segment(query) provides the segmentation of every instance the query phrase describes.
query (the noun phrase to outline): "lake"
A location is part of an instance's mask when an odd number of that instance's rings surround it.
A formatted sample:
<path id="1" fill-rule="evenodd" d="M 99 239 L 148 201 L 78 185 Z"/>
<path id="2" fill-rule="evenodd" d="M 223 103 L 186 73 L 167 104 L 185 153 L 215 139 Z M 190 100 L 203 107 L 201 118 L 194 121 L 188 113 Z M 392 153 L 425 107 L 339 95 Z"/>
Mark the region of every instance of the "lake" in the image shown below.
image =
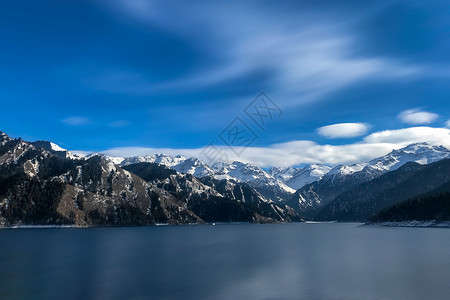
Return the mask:
<path id="1" fill-rule="evenodd" d="M 127 228 L 88 228 L 0 229 L 0 299 L 7 299 L 448 299 L 450 292 L 450 229 L 365 227 L 354 224 L 294 224 L 254 225 L 244 224 L 188 226 L 167 226 Z"/>

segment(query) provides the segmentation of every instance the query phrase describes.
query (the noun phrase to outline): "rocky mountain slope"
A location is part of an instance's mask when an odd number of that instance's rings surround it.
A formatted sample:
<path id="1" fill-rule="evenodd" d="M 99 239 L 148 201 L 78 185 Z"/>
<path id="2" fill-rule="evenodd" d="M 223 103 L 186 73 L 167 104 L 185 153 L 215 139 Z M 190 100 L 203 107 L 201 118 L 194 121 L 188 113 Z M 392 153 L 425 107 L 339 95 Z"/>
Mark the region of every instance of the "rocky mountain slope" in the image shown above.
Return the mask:
<path id="1" fill-rule="evenodd" d="M 154 163 L 141 163 L 125 166 L 124 168 L 168 192 L 179 200 L 184 202 L 187 208 L 204 220 L 208 222 L 282 222 L 301 221 L 298 215 L 290 208 L 284 205 L 282 206 L 271 202 L 262 195 L 245 183 L 239 183 L 233 180 L 226 179 L 218 180 L 213 177 L 207 176 L 197 178 L 190 174 L 181 174 L 165 166 Z"/>
<path id="2" fill-rule="evenodd" d="M 239 182 L 246 183 L 266 197 L 268 199 L 275 202 L 279 202 L 291 196 L 296 191 L 282 182 L 276 179 L 260 168 L 247 163 L 235 161 L 230 164 L 218 163 L 214 164 L 212 168 L 215 171 L 214 178 L 221 180 L 221 179 L 232 180 Z"/>
<path id="3" fill-rule="evenodd" d="M 171 156 L 163 154 L 154 154 L 156 155 L 140 156 L 125 158 L 110 158 L 112 161 L 120 159 L 120 165 L 125 166 L 142 162 L 155 163 L 163 165 L 183 174 L 190 174 L 198 178 L 207 177 L 212 177 L 219 179 L 233 180 L 237 182 L 246 183 L 259 192 L 266 198 L 275 202 L 280 202 L 290 197 L 296 191 L 284 183 L 270 175 L 260 168 L 253 165 L 235 161 L 229 164 L 219 162 L 214 164 L 213 166 L 209 166 L 196 158 L 188 158 L 181 156 Z"/>

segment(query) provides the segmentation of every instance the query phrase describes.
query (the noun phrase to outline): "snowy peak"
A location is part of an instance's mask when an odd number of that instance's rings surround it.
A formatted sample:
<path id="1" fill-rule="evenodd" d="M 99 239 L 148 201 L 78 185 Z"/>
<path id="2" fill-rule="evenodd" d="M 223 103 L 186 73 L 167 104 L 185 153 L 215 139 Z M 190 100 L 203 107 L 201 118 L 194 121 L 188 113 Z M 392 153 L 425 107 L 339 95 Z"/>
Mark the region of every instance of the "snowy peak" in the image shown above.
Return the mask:
<path id="1" fill-rule="evenodd" d="M 302 169 L 286 182 L 287 185 L 297 190 L 302 187 L 313 182 L 321 180 L 330 170 L 331 168 L 327 166 L 316 164 L 307 166 Z"/>
<path id="2" fill-rule="evenodd" d="M 197 158 L 191 157 L 191 158 L 181 161 L 177 164 L 171 167 L 173 169 L 181 173 L 186 174 L 190 174 L 194 176 L 199 177 L 213 176 L 216 173 L 211 168 Z"/>
<path id="3" fill-rule="evenodd" d="M 384 156 L 370 161 L 368 165 L 375 169 L 386 171 L 392 171 L 397 169 L 408 162 L 415 162 L 421 164 L 427 164 L 435 162 L 443 159 L 450 158 L 450 150 L 442 146 L 436 146 L 430 145 L 426 143 L 415 143 L 417 144 L 412 144 L 398 150 L 394 150 L 388 154 Z"/>
<path id="4" fill-rule="evenodd" d="M 391 151 L 394 152 L 398 152 L 396 151 L 411 153 L 421 153 L 433 151 L 440 151 L 449 152 L 449 150 L 443 146 L 442 145 L 438 146 L 431 145 L 426 142 L 421 142 L 423 143 L 417 143 L 411 144 L 403 148 L 396 150 Z"/>
<path id="5" fill-rule="evenodd" d="M 8 142 L 12 140 L 10 137 L 1 131 L 0 132 L 0 145 L 3 145 Z"/>
<path id="6" fill-rule="evenodd" d="M 121 166 L 123 166 L 144 162 L 155 163 L 163 165 L 170 167 L 177 165 L 182 162 L 186 160 L 186 158 L 180 155 L 174 156 L 172 156 L 164 154 L 152 154 L 154 155 L 137 156 L 124 158 L 120 163 Z"/>
<path id="7" fill-rule="evenodd" d="M 164 154 L 153 154 L 155 155 L 140 156 L 132 157 L 123 159 L 120 163 L 121 166 L 125 166 L 133 164 L 145 162 L 158 164 L 163 165 L 183 174 L 190 174 L 194 176 L 199 177 L 211 176 L 215 173 L 211 168 L 201 161 L 196 158 L 187 158 L 181 155 L 173 156 L 168 155 Z"/>
<path id="8" fill-rule="evenodd" d="M 247 163 L 243 163 L 238 161 L 234 161 L 233 163 L 229 164 L 223 164 L 220 169 L 216 167 L 216 175 L 227 175 L 238 180 L 239 181 L 246 182 L 258 179 L 259 178 L 270 178 L 271 176 L 266 172 L 260 168 Z"/>
<path id="9" fill-rule="evenodd" d="M 311 164 L 313 165 L 308 165 L 302 168 L 289 167 L 287 168 L 273 168 L 269 170 L 269 174 L 279 180 L 283 182 L 290 187 L 296 190 L 304 186 L 313 182 L 321 180 L 323 176 L 329 172 L 331 168 L 330 167 L 318 164 Z"/>
<path id="10" fill-rule="evenodd" d="M 290 194 L 295 193 L 295 190 L 291 188 L 281 181 L 275 178 L 260 168 L 250 164 L 237 161 L 232 162 L 234 163 L 228 164 L 221 163 L 213 165 L 213 169 L 217 172 L 214 177 L 217 179 L 224 179 L 247 183 L 268 198 L 274 201 L 279 201 L 282 199 L 277 195 Z"/>
<path id="11" fill-rule="evenodd" d="M 50 152 L 59 156 L 59 157 L 75 159 L 80 159 L 80 156 L 74 154 L 67 150 L 52 142 L 44 141 L 36 141 L 31 143 L 34 147 L 44 149 Z"/>
<path id="12" fill-rule="evenodd" d="M 336 180 L 336 179 L 355 174 L 360 174 L 362 172 L 373 175 L 374 178 L 386 172 L 393 171 L 399 168 L 409 162 L 415 162 L 421 164 L 429 164 L 443 159 L 450 158 L 450 150 L 442 146 L 435 146 L 424 143 L 414 143 L 416 144 L 411 144 L 403 148 L 391 151 L 390 153 L 384 156 L 377 158 L 365 163 L 359 163 L 348 166 L 344 166 L 340 165 L 333 168 L 324 178 L 324 180 Z"/>
<path id="13" fill-rule="evenodd" d="M 42 148 L 49 151 L 64 152 L 69 151 L 65 149 L 64 149 L 56 144 L 51 142 L 45 141 L 36 141 L 31 143 L 38 148 Z"/>
<path id="14" fill-rule="evenodd" d="M 215 177 L 219 179 L 233 179 L 239 182 L 247 182 L 262 181 L 273 184 L 276 184 L 278 180 L 277 180 L 271 176 L 266 172 L 260 168 L 247 163 L 243 163 L 235 160 L 232 164 L 222 164 L 220 168 L 216 165 L 215 166 L 216 175 Z"/>
<path id="15" fill-rule="evenodd" d="M 172 156 L 164 154 L 156 154 L 149 157 L 153 160 L 152 162 L 168 166 L 175 166 L 187 160 L 184 156 L 179 155 L 175 156 Z"/>
<path id="16" fill-rule="evenodd" d="M 336 166 L 331 169 L 328 173 L 326 177 L 337 175 L 351 175 L 355 173 L 363 170 L 367 165 L 366 163 L 357 163 L 359 164 L 354 164 L 349 166 L 341 165 Z"/>
<path id="17" fill-rule="evenodd" d="M 284 168 L 276 167 L 272 167 L 268 172 L 270 175 L 279 180 L 283 182 L 285 182 L 289 180 L 290 179 L 301 170 L 300 168 L 290 167 Z"/>

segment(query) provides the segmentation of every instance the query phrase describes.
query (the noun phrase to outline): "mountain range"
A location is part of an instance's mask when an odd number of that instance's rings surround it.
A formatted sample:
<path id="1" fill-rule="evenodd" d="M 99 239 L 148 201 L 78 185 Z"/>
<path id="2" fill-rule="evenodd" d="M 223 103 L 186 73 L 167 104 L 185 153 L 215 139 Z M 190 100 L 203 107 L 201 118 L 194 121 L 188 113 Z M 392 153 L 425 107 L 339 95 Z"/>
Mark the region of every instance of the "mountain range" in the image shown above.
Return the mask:
<path id="1" fill-rule="evenodd" d="M 155 163 L 163 165 L 183 174 L 190 174 L 198 178 L 207 177 L 213 177 L 220 180 L 222 179 L 231 180 L 238 182 L 246 183 L 262 194 L 268 199 L 276 202 L 280 202 L 295 192 L 295 189 L 288 186 L 283 182 L 272 176 L 260 168 L 252 165 L 236 161 L 229 164 L 218 162 L 212 165 L 211 167 L 194 157 L 189 158 L 179 155 L 175 156 L 171 156 L 163 154 L 156 154 L 147 156 L 124 158 L 106 157 L 122 166 L 144 162 Z"/>
<path id="2" fill-rule="evenodd" d="M 213 222 L 246 222 L 261 223 L 301 221 L 305 218 L 321 221 L 367 221 L 393 205 L 399 205 L 425 193 L 429 193 L 450 181 L 450 151 L 444 147 L 420 143 L 412 144 L 365 163 L 332 167 L 316 164 L 299 167 L 278 168 L 274 167 L 267 171 L 253 165 L 237 161 L 230 163 L 219 162 L 209 166 L 197 158 L 159 154 L 133 157 L 111 157 L 101 154 L 92 154 L 85 157 L 74 154 L 49 141 L 26 142 L 20 139 L 13 139 L 0 131 L 0 225 L 7 226 L 22 224 L 67 224 L 79 226 L 121 225 L 183 224 Z"/>
<path id="3" fill-rule="evenodd" d="M 204 177 L 202 182 L 191 174 L 182 174 L 156 163 L 148 165 L 135 164 L 126 166 L 142 176 L 141 177 L 123 168 L 104 156 L 94 155 L 87 157 L 79 157 L 49 142 L 27 142 L 20 139 L 12 139 L 2 132 L 0 138 L 0 225 L 7 226 L 24 224 L 93 226 L 110 225 L 151 225 L 159 223 L 174 224 L 185 224 L 211 222 L 243 222 L 264 223 L 302 221 L 295 211 L 283 204 L 277 204 L 267 199 L 245 183 Z"/>

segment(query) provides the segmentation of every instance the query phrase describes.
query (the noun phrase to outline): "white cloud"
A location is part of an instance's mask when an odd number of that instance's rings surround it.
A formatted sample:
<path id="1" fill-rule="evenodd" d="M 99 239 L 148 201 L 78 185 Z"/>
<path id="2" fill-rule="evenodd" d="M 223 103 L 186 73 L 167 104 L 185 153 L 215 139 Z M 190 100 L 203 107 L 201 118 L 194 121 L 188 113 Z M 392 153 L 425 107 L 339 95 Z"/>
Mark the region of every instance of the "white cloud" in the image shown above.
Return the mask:
<path id="1" fill-rule="evenodd" d="M 449 128 L 450 128 L 450 120 L 448 120 L 445 124 L 446 127 Z"/>
<path id="2" fill-rule="evenodd" d="M 77 116 L 74 116 L 63 119 L 62 122 L 64 123 L 71 126 L 81 126 L 86 125 L 90 123 L 90 121 L 88 118 Z"/>
<path id="3" fill-rule="evenodd" d="M 433 122 L 439 117 L 437 114 L 429 112 L 418 110 L 420 109 L 409 109 L 411 110 L 406 110 L 400 113 L 398 116 L 404 123 L 415 125 L 425 124 L 429 124 Z"/>
<path id="4" fill-rule="evenodd" d="M 275 166 L 284 167 L 301 164 L 321 163 L 329 165 L 348 164 L 366 161 L 386 154 L 395 149 L 400 148 L 412 143 L 422 142 L 426 142 L 433 145 L 442 145 L 450 149 L 450 129 L 443 128 L 421 127 L 412 127 L 403 129 L 382 131 L 371 134 L 366 137 L 360 142 L 346 145 L 321 145 L 311 141 L 304 140 L 275 144 L 265 147 L 247 147 L 239 157 L 231 150 L 227 147 L 223 146 L 217 147 L 227 155 L 229 161 L 237 160 L 250 163 L 262 167 L 266 167 Z M 126 147 L 112 149 L 102 152 L 108 155 L 115 156 L 130 156 L 163 153 L 171 155 L 175 155 L 180 154 L 189 157 L 197 157 L 206 161 L 201 155 L 203 148 L 191 149 L 147 148 Z"/>
<path id="5" fill-rule="evenodd" d="M 317 129 L 318 134 L 325 137 L 330 138 L 348 138 L 361 136 L 367 133 L 368 129 L 368 125 L 363 123 L 341 123 L 339 124 L 335 124 L 321 127 Z"/>

